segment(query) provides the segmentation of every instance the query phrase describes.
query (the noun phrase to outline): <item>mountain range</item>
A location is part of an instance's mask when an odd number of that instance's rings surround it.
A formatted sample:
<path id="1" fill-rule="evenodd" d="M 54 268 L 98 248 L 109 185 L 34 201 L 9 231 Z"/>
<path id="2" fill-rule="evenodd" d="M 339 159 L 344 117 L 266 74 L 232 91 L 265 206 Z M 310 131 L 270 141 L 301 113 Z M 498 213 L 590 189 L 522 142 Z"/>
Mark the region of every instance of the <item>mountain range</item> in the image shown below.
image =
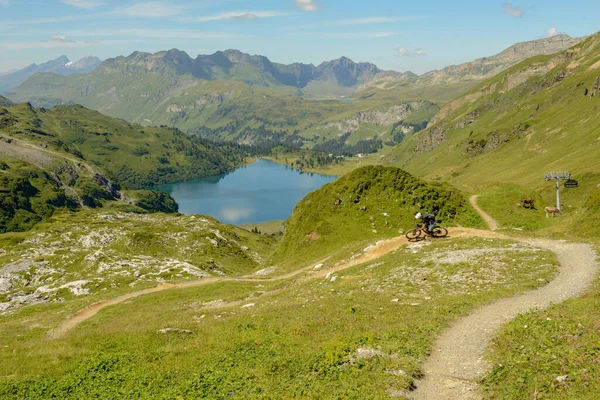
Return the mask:
<path id="1" fill-rule="evenodd" d="M 32 64 L 22 69 L 8 74 L 0 75 L 0 94 L 10 91 L 24 82 L 33 74 L 43 72 L 54 73 L 65 76 L 73 74 L 84 74 L 92 71 L 101 64 L 101 59 L 91 56 L 84 57 L 78 61 L 73 62 L 63 55 L 53 60 L 40 64 Z"/>
<path id="2" fill-rule="evenodd" d="M 283 143 L 293 147 L 312 148 L 338 154 L 368 153 L 397 144 L 403 137 L 419 130 L 438 110 L 439 106 L 488 76 L 489 72 L 505 68 L 521 59 L 555 49 L 562 49 L 576 39 L 561 36 L 517 45 L 486 61 L 485 73 L 474 75 L 465 71 L 482 70 L 481 61 L 445 70 L 446 79 L 431 79 L 427 74 L 421 77 L 410 72 L 402 73 L 381 70 L 371 63 L 356 63 L 345 57 L 315 65 L 298 63 L 287 65 L 274 63 L 265 57 L 246 54 L 236 50 L 220 51 L 210 55 L 200 55 L 194 59 L 182 51 L 175 49 L 152 54 L 136 52 L 128 56 L 106 60 L 89 74 L 65 76 L 49 73 L 36 74 L 8 94 L 12 101 L 29 101 L 36 106 L 50 107 L 59 104 L 78 103 L 111 116 L 146 125 L 167 125 L 210 138 L 258 145 Z M 305 98 L 340 98 L 354 95 L 343 102 L 310 101 Z M 378 87 L 374 82 L 383 79 L 392 81 L 399 85 Z"/>

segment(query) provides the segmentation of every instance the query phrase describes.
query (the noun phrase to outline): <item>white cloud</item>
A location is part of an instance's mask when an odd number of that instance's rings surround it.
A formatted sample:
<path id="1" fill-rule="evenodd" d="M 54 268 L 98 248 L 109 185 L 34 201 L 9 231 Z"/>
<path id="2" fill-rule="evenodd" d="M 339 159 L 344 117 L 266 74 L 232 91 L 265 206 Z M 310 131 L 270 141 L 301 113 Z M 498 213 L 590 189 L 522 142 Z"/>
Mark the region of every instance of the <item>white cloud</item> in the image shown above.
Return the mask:
<path id="1" fill-rule="evenodd" d="M 59 0 L 63 3 L 77 8 L 86 9 L 92 9 L 100 6 L 104 4 L 103 3 L 99 1 L 91 0 Z"/>
<path id="2" fill-rule="evenodd" d="M 404 57 L 410 57 L 425 56 L 426 54 L 424 50 L 420 49 L 415 49 L 414 52 L 402 47 L 397 49 L 397 56 Z"/>
<path id="3" fill-rule="evenodd" d="M 546 30 L 546 37 L 549 38 L 557 35 L 558 33 L 556 27 L 549 28 L 551 29 Z"/>
<path id="4" fill-rule="evenodd" d="M 309 12 L 313 12 L 317 11 L 317 5 L 316 5 L 314 0 L 295 0 L 295 4 L 298 9 Z"/>
<path id="5" fill-rule="evenodd" d="M 505 13 L 513 17 L 517 17 L 518 18 L 523 16 L 524 14 L 522 10 L 523 6 L 522 5 L 518 5 L 514 6 L 511 2 L 506 2 L 502 4 L 502 5 L 504 12 Z"/>
<path id="6" fill-rule="evenodd" d="M 52 36 L 51 35 L 50 40 L 54 42 L 65 43 L 74 43 L 76 42 L 72 40 L 67 38 L 66 36 Z"/>
<path id="7" fill-rule="evenodd" d="M 227 12 L 214 15 L 210 16 L 198 17 L 181 18 L 182 21 L 193 22 L 206 22 L 222 20 L 254 20 L 264 18 L 270 18 L 287 15 L 286 13 L 275 11 L 235 11 L 231 12 Z"/>
<path id="8" fill-rule="evenodd" d="M 184 6 L 174 4 L 168 1 L 149 1 L 151 2 L 137 3 L 127 7 L 118 8 L 107 14 L 119 17 L 144 18 L 156 18 L 177 16 L 183 14 L 185 10 Z"/>

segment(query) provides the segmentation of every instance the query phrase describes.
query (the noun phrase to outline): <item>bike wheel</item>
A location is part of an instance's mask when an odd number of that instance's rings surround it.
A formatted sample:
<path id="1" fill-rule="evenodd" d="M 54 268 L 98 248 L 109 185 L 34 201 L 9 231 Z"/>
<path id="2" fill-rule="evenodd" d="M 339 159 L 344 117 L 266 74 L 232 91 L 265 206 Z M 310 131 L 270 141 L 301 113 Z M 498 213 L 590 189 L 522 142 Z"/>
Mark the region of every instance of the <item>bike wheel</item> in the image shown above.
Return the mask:
<path id="1" fill-rule="evenodd" d="M 446 228 L 442 227 L 437 227 L 433 229 L 431 236 L 434 237 L 443 237 L 447 236 L 448 232 L 448 231 Z"/>
<path id="2" fill-rule="evenodd" d="M 409 241 L 413 241 L 417 239 L 420 235 L 421 234 L 421 230 L 414 228 L 414 229 L 407 231 L 405 235 L 406 237 Z"/>

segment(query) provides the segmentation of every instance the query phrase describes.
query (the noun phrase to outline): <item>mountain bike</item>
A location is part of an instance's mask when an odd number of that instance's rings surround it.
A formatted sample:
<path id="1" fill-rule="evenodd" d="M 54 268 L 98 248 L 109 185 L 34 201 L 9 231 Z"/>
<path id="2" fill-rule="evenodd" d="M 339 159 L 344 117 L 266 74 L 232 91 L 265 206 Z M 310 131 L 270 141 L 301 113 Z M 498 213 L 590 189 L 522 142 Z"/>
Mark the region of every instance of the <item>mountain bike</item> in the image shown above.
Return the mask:
<path id="1" fill-rule="evenodd" d="M 439 238 L 444 237 L 448 235 L 448 231 L 446 227 L 441 226 L 436 223 L 433 228 L 431 232 L 429 232 L 424 229 L 419 225 L 417 225 L 412 229 L 406 232 L 405 237 L 410 241 L 417 241 L 421 236 L 423 240 L 427 236 L 435 238 Z"/>

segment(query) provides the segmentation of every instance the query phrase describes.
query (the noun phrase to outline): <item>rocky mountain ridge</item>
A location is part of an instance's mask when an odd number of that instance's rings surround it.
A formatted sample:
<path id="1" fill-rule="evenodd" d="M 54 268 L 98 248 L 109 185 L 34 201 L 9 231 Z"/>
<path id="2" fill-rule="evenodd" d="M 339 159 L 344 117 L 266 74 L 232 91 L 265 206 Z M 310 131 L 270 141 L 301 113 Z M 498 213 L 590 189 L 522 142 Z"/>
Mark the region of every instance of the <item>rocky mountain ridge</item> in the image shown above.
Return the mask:
<path id="1" fill-rule="evenodd" d="M 493 56 L 480 58 L 470 62 L 449 66 L 440 70 L 431 71 L 419 76 L 408 76 L 404 75 L 398 76 L 386 74 L 379 74 L 371 81 L 359 88 L 362 90 L 375 87 L 381 89 L 387 89 L 407 85 L 419 88 L 430 87 L 436 85 L 449 85 L 463 83 L 475 83 L 487 79 L 526 59 L 534 56 L 551 54 L 565 50 L 581 42 L 584 38 L 573 38 L 568 35 L 562 34 L 547 38 L 518 43 Z"/>
<path id="2" fill-rule="evenodd" d="M 317 67 L 311 64 L 295 63 L 288 65 L 271 62 L 267 57 L 247 54 L 237 50 L 218 51 L 210 55 L 198 55 L 194 60 L 186 52 L 176 49 L 154 53 L 135 52 L 126 57 L 122 56 L 106 60 L 100 66 L 100 70 L 112 73 L 119 71 L 124 72 L 155 72 L 166 76 L 187 75 L 206 80 L 227 80 L 238 81 L 254 85 L 270 87 L 279 86 L 287 86 L 302 90 L 310 83 L 315 81 L 326 82 L 344 88 L 353 88 L 368 81 L 381 71 L 373 63 L 356 63 L 346 57 L 321 63 Z"/>

